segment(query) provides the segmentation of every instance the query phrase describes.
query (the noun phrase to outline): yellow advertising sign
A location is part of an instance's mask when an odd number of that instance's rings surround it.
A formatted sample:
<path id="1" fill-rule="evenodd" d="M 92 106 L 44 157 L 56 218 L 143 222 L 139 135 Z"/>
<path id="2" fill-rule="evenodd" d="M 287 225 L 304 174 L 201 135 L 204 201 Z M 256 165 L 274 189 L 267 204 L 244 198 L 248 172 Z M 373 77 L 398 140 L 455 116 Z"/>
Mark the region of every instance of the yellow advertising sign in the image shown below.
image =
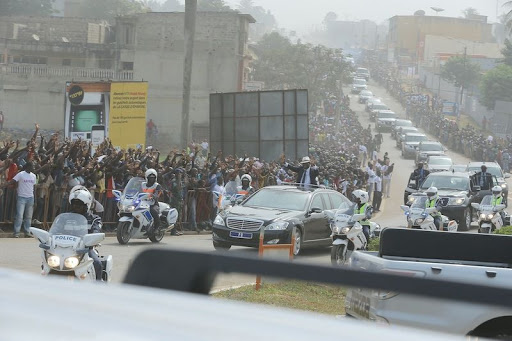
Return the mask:
<path id="1" fill-rule="evenodd" d="M 144 82 L 131 82 L 125 83 L 119 82 L 111 83 L 110 109 L 109 122 L 109 136 L 114 146 L 124 149 L 131 148 L 144 147 L 146 138 L 146 121 L 147 103 L 148 83 Z"/>

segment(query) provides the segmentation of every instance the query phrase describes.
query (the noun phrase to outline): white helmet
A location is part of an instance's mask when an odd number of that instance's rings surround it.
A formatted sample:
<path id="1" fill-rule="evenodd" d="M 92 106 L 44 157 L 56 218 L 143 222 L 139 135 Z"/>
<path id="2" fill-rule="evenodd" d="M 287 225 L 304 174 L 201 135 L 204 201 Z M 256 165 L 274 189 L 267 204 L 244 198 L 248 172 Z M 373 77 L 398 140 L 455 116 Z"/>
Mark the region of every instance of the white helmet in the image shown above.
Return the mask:
<path id="1" fill-rule="evenodd" d="M 85 186 L 81 185 L 77 185 L 75 186 L 71 189 L 70 194 L 71 194 L 78 190 L 84 190 L 88 191 L 88 190 Z"/>
<path id="2" fill-rule="evenodd" d="M 352 194 L 353 197 L 355 201 L 355 199 L 359 199 L 361 204 L 367 203 L 369 199 L 369 197 L 368 193 L 362 190 L 355 190 Z"/>
<path id="3" fill-rule="evenodd" d="M 248 180 L 250 184 L 252 181 L 252 179 L 250 175 L 248 174 L 244 174 L 243 176 L 242 174 L 241 181 L 246 180 Z"/>
<path id="4" fill-rule="evenodd" d="M 497 185 L 492 188 L 492 194 L 496 196 L 501 195 L 502 189 L 502 187 Z"/>
<path id="5" fill-rule="evenodd" d="M 145 177 L 146 181 L 148 181 L 148 177 L 152 175 L 156 176 L 155 177 L 155 180 L 156 182 L 157 174 L 156 170 L 151 168 L 152 169 L 148 169 L 145 173 Z"/>
<path id="6" fill-rule="evenodd" d="M 437 195 L 438 193 L 438 189 L 435 187 L 431 187 L 427 189 L 426 194 L 429 200 L 430 200 L 434 199 Z"/>
<path id="7" fill-rule="evenodd" d="M 86 205 L 88 210 L 90 210 L 93 200 L 91 193 L 85 187 L 81 186 L 79 187 L 81 188 L 75 188 L 79 186 L 75 186 L 71 192 L 70 193 L 68 201 L 71 204 L 73 200 L 78 200 L 85 204 Z"/>

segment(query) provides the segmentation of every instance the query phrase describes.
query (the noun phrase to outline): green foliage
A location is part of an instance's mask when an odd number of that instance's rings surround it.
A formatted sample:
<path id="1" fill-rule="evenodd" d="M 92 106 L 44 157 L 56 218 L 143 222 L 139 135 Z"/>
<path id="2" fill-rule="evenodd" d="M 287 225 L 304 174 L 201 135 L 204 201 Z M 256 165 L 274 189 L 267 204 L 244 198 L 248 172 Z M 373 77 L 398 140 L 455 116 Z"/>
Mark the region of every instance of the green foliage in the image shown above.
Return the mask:
<path id="1" fill-rule="evenodd" d="M 481 85 L 481 91 L 480 102 L 490 110 L 493 110 L 495 106 L 496 100 L 507 101 L 512 101 L 512 66 L 502 64 L 491 70 L 484 75 Z"/>
<path id="2" fill-rule="evenodd" d="M 145 6 L 151 9 L 152 11 L 157 12 L 184 12 L 185 8 L 183 3 L 182 3 L 178 0 L 166 0 L 166 1 L 162 3 L 155 0 L 148 0 L 144 2 Z"/>
<path id="3" fill-rule="evenodd" d="M 80 8 L 80 13 L 82 17 L 106 20 L 112 22 L 114 21 L 115 17 L 120 16 L 146 12 L 149 10 L 142 1 L 134 0 L 89 0 L 83 2 Z"/>
<path id="4" fill-rule="evenodd" d="M 258 57 L 254 64 L 254 80 L 265 82 L 265 88 L 271 90 L 287 88 L 299 88 L 308 89 L 310 102 L 311 105 L 319 104 L 328 94 L 337 94 L 339 90 L 336 82 L 349 72 L 349 65 L 342 60 L 342 51 L 338 49 L 331 49 L 321 45 L 304 44 L 300 42 L 292 44 L 290 40 L 282 36 L 278 32 L 273 32 L 262 37 L 255 48 Z"/>
<path id="5" fill-rule="evenodd" d="M 48 16 L 54 13 L 53 6 L 54 0 L 0 0 L 0 15 L 11 16 L 21 15 L 30 16 Z"/>
<path id="6" fill-rule="evenodd" d="M 249 25 L 251 39 L 255 40 L 259 40 L 262 36 L 268 33 L 277 28 L 277 22 L 273 14 L 269 11 L 260 6 L 255 6 L 253 0 L 241 0 L 238 6 L 238 11 L 243 14 L 249 14 L 255 18 L 256 23 Z"/>
<path id="7" fill-rule="evenodd" d="M 472 7 L 469 7 L 462 11 L 464 18 L 470 18 L 474 15 L 479 15 L 479 14 L 478 10 Z"/>
<path id="8" fill-rule="evenodd" d="M 466 88 L 475 83 L 476 83 L 479 77 L 480 67 L 476 64 L 472 63 L 469 59 L 461 56 L 457 56 L 455 57 L 451 57 L 441 69 L 441 77 L 446 80 L 454 84 L 458 87 L 462 87 L 462 86 Z"/>
<path id="9" fill-rule="evenodd" d="M 507 235 L 512 235 L 512 226 L 505 226 L 500 229 L 495 231 L 494 234 Z"/>
<path id="10" fill-rule="evenodd" d="M 218 12 L 229 11 L 233 11 L 230 6 L 226 4 L 224 0 L 198 0 L 197 9 L 199 11 L 211 11 Z"/>
<path id="11" fill-rule="evenodd" d="M 380 243 L 380 238 L 374 238 L 370 240 L 370 242 L 367 247 L 368 251 L 379 251 Z"/>
<path id="12" fill-rule="evenodd" d="M 502 53 L 505 58 L 502 59 L 501 62 L 509 66 L 512 66 L 512 44 L 509 39 L 505 39 L 505 46 L 501 51 Z"/>

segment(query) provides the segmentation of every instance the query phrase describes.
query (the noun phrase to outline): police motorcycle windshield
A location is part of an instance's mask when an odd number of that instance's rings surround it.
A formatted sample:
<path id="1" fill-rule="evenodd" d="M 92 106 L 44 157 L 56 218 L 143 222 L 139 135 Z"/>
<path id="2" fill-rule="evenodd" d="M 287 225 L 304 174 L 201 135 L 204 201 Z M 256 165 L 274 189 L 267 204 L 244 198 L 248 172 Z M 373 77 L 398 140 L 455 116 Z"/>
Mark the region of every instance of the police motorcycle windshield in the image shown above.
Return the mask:
<path id="1" fill-rule="evenodd" d="M 124 197 L 132 197 L 138 194 L 141 190 L 142 183 L 145 182 L 145 179 L 140 177 L 135 177 L 130 179 L 125 188 L 123 192 Z"/>
<path id="2" fill-rule="evenodd" d="M 78 237 L 82 238 L 84 236 L 88 234 L 88 223 L 86 218 L 82 215 L 74 213 L 64 213 L 57 216 L 54 221 L 49 231 L 50 235 L 66 235 Z"/>
<path id="3" fill-rule="evenodd" d="M 428 197 L 426 196 L 416 196 L 415 199 L 411 205 L 411 209 L 419 209 L 423 210 L 427 207 Z"/>
<path id="4" fill-rule="evenodd" d="M 350 226 L 354 225 L 356 223 L 352 219 L 354 212 L 356 208 L 356 204 L 350 206 L 346 204 L 342 204 L 338 209 L 336 212 L 335 217 L 334 216 L 335 223 L 344 223 Z"/>

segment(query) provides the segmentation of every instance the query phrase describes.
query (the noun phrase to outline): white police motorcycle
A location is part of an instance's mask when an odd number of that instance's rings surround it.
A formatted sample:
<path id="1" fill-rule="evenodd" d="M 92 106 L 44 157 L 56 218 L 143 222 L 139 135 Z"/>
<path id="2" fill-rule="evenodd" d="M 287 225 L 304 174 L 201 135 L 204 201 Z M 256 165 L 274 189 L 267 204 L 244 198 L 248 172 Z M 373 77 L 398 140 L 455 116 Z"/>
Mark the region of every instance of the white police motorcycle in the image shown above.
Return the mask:
<path id="1" fill-rule="evenodd" d="M 165 233 L 173 228 L 178 218 L 178 213 L 176 209 L 171 207 L 165 203 L 159 202 L 160 216 L 160 228 L 152 232 L 153 218 L 150 212 L 150 204 L 146 201 L 150 196 L 146 193 L 141 193 L 142 184 L 145 180 L 139 177 L 133 177 L 128 183 L 122 192 L 113 189 L 113 193 L 118 203 L 119 215 L 120 217 L 117 228 L 117 239 L 119 243 L 123 245 L 128 243 L 130 239 L 145 239 L 149 238 L 152 242 L 156 243 L 161 241 Z M 161 227 L 166 225 L 166 228 Z"/>
<path id="2" fill-rule="evenodd" d="M 363 227 L 360 223 L 361 220 L 365 219 L 365 214 L 354 214 L 354 206 L 342 205 L 333 215 L 330 211 L 326 211 L 330 221 L 332 243 L 331 254 L 331 261 L 333 265 L 343 265 L 350 257 L 353 251 L 358 250 L 365 250 L 369 242 L 363 232 Z M 374 236 L 376 230 L 380 229 L 379 225 L 373 222 L 370 222 L 370 239 Z"/>
<path id="3" fill-rule="evenodd" d="M 408 228 L 417 229 L 437 231 L 433 216 L 431 215 L 437 212 L 437 208 L 427 208 L 428 197 L 425 195 L 415 195 L 410 207 L 405 205 L 400 206 L 405 213 L 407 220 Z M 456 232 L 458 229 L 458 223 L 454 220 L 450 220 L 447 216 L 441 215 L 443 231 Z"/>
<path id="4" fill-rule="evenodd" d="M 505 209 L 506 205 L 504 204 L 496 205 L 492 205 L 492 195 L 486 195 L 482 200 L 480 204 L 476 203 L 472 203 L 471 206 L 477 210 L 478 218 L 478 223 L 479 227 L 478 232 L 488 234 L 500 229 L 504 224 L 503 218 L 501 212 Z"/>
<path id="5" fill-rule="evenodd" d="M 40 242 L 39 246 L 42 250 L 42 275 L 60 275 L 81 280 L 87 280 L 96 281 L 96 274 L 93 264 L 93 260 L 89 255 L 89 249 L 92 247 L 97 247 L 101 241 L 105 239 L 105 233 L 100 233 L 88 234 L 89 226 L 86 218 L 82 215 L 74 213 L 63 213 L 56 217 L 49 231 L 47 231 L 32 227 L 30 229 L 31 234 Z M 105 256 L 100 256 L 102 267 L 102 281 L 107 282 L 111 280 L 110 274 L 113 266 L 113 260 L 111 255 Z M 93 252 L 97 252 L 95 248 Z"/>

